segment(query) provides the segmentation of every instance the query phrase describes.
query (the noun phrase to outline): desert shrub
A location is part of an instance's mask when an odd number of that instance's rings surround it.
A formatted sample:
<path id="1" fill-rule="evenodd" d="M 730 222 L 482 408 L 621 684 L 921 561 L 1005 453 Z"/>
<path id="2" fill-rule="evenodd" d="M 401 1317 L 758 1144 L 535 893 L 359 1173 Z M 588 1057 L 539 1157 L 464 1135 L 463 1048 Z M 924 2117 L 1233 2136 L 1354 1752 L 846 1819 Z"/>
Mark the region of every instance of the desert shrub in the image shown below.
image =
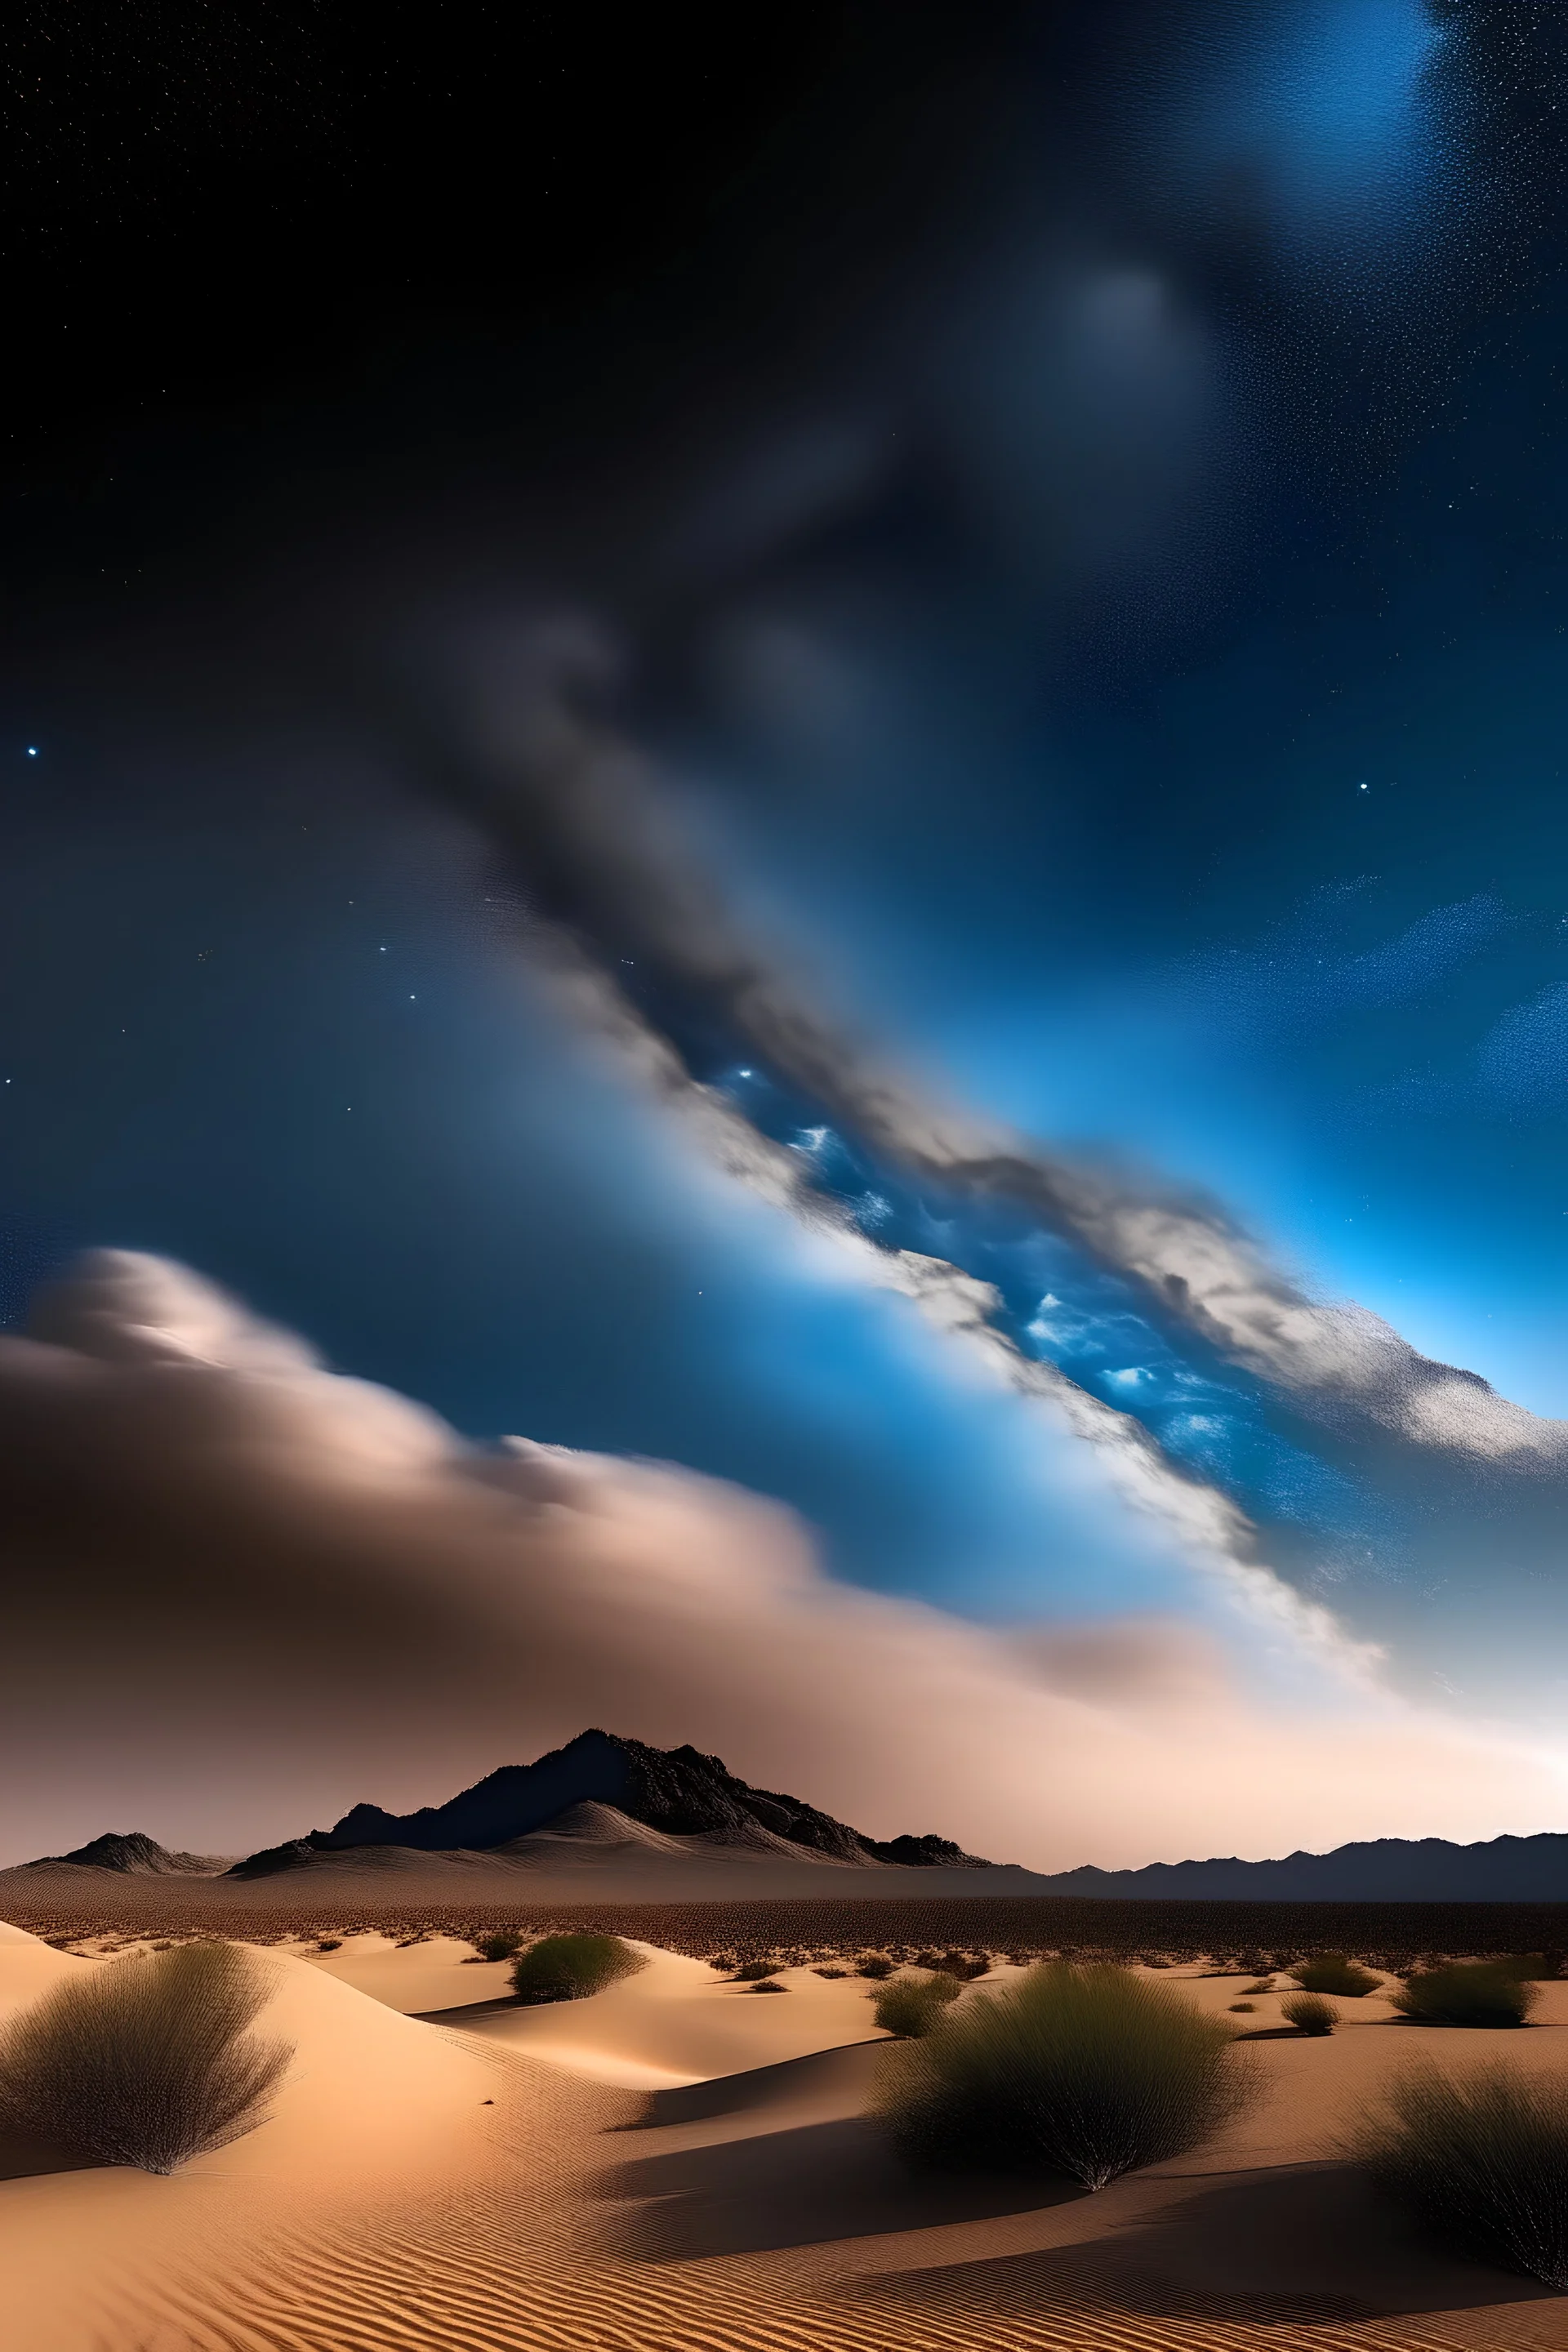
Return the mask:
<path id="1" fill-rule="evenodd" d="M 1305 1992 L 1345 1998 L 1361 1998 L 1378 1989 L 1378 1978 L 1342 1953 L 1324 1953 L 1293 1966 L 1288 1973 Z"/>
<path id="2" fill-rule="evenodd" d="M 1427 2024 L 1500 2028 L 1521 2026 L 1540 1998 L 1536 1988 L 1494 1962 L 1451 1963 L 1412 1975 L 1391 1997 L 1394 2009 L 1414 2021 Z"/>
<path id="3" fill-rule="evenodd" d="M 342 1939 L 335 1937 L 324 1936 L 317 1938 L 317 1951 L 323 1955 L 341 1948 Z"/>
<path id="4" fill-rule="evenodd" d="M 895 1964 L 890 1958 L 881 1955 L 863 1955 L 857 1962 L 856 1973 L 865 1979 L 880 1981 L 893 1975 Z"/>
<path id="5" fill-rule="evenodd" d="M 879 2093 L 879 2110 L 898 2146 L 916 2161 L 1062 2171 L 1095 2190 L 1129 2170 L 1171 2157 L 1209 2138 L 1243 2104 L 1253 2082 L 1224 2023 L 1204 2016 L 1171 1989 L 1152 1986 L 1117 1966 L 1052 1963 L 1034 1969 L 1020 1983 L 966 2004 L 934 2032 L 892 2053 Z"/>
<path id="6" fill-rule="evenodd" d="M 843 1968 L 832 1964 L 816 1966 L 813 1972 L 824 1979 L 841 1979 L 848 1977 L 849 1971 Z"/>
<path id="7" fill-rule="evenodd" d="M 1470 2256 L 1538 2279 L 1560 2292 L 1568 2291 L 1568 2099 L 1551 2081 L 1532 2082 L 1501 2063 L 1457 2082 L 1427 2067 L 1413 2067 L 1393 2080 L 1384 2111 L 1373 2118 L 1354 2148 L 1382 2187 L 1405 2204 L 1441 2244 Z"/>
<path id="8" fill-rule="evenodd" d="M 1245 1992 L 1249 1995 L 1254 1995 L 1272 1992 L 1274 1989 L 1273 1977 L 1263 1977 L 1244 1988 Z"/>
<path id="9" fill-rule="evenodd" d="M 1339 2012 L 1331 2002 L 1314 1991 L 1303 1990 L 1286 1997 L 1281 2000 L 1280 2012 L 1283 2019 L 1303 2035 L 1316 2038 L 1331 2035 L 1339 2021 Z"/>
<path id="10" fill-rule="evenodd" d="M 957 1998 L 961 1988 L 957 1979 L 942 1971 L 922 1978 L 898 1977 L 883 1984 L 873 1996 L 875 2023 L 889 2033 L 902 2038 L 920 2038 L 929 2033 L 942 2021 L 943 2011 Z"/>
<path id="11" fill-rule="evenodd" d="M 521 1930 L 513 1928 L 499 1928 L 477 1934 L 472 1939 L 475 1951 L 481 1961 L 494 1963 L 514 1958 L 522 1947 L 523 1939 Z"/>
<path id="12" fill-rule="evenodd" d="M 1531 1982 L 1548 1981 L 1557 1979 L 1562 1972 L 1563 1953 L 1558 1952 L 1536 1952 L 1504 1956 L 1492 1964 L 1517 1980 Z"/>
<path id="13" fill-rule="evenodd" d="M 951 1950 L 942 1955 L 936 1966 L 942 1971 L 961 1982 L 975 1979 L 989 1973 L 991 1963 L 987 1955 L 975 1956 L 957 1950 Z"/>
<path id="14" fill-rule="evenodd" d="M 743 1983 L 755 1983 L 775 1974 L 778 1963 L 772 1960 L 755 1960 L 740 1965 L 733 1972 L 733 1980 Z"/>
<path id="15" fill-rule="evenodd" d="M 588 1997 L 645 1967 L 647 1963 L 616 1937 L 595 1933 L 571 1933 L 547 1936 L 521 1954 L 512 1966 L 511 1985 L 520 2001 L 538 2003 Z"/>
<path id="16" fill-rule="evenodd" d="M 100 2161 L 165 2175 L 196 2155 L 225 2146 L 266 2121 L 266 2103 L 292 2055 L 291 2044 L 259 2039 L 248 2031 L 269 1997 L 270 1978 L 254 1957 L 231 1944 L 203 1940 L 114 1962 L 61 1984 L 0 2030 L 0 2126 L 41 2135 Z"/>
<path id="17" fill-rule="evenodd" d="M 1230 2013 L 1255 2014 L 1255 2003 L 1246 1999 L 1229 2004 Z"/>
<path id="18" fill-rule="evenodd" d="M 786 1993 L 790 1989 L 772 1978 L 754 1982 L 749 1987 L 752 1992 L 761 1994 Z"/>

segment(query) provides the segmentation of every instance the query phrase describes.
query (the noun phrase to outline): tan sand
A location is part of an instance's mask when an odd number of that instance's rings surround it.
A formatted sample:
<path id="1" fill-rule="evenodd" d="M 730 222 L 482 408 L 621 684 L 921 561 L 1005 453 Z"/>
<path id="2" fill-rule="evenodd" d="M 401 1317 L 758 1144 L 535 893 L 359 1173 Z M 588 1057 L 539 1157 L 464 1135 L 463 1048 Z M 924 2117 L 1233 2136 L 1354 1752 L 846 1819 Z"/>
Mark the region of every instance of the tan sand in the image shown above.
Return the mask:
<path id="1" fill-rule="evenodd" d="M 263 1956 L 277 1988 L 264 2017 L 264 2032 L 291 2043 L 295 2055 L 266 2123 L 240 2141 L 193 2161 L 169 2180 L 119 2168 L 83 2168 L 65 2152 L 8 2147 L 0 2188 L 0 2278 L 4 2278 L 7 2351 L 99 2342 L 87 2329 L 89 2315 L 166 2263 L 178 2267 L 209 2237 L 222 2238 L 242 2221 L 249 2231 L 320 2215 L 324 2205 L 340 2212 L 460 2173 L 482 2122 L 481 2102 L 492 2095 L 492 2070 L 449 2038 L 408 2021 L 297 1958 L 271 1952 Z M 129 1962 L 62 1955 L 9 1931 L 0 1942 L 0 2020 L 71 1975 Z"/>
<path id="2" fill-rule="evenodd" d="M 466 2030 L 506 2049 L 616 2086 L 653 2092 L 792 2059 L 877 2035 L 867 1981 L 858 1979 L 824 1979 L 806 1968 L 780 1970 L 775 1980 L 788 1989 L 775 1995 L 729 1981 L 703 1963 L 634 1942 L 646 1966 L 590 2001 L 507 2009 L 473 2021 Z"/>
<path id="3" fill-rule="evenodd" d="M 1427 2249 L 1374 2200 L 1335 2143 L 1394 2071 L 1421 2056 L 1460 2070 L 1500 2056 L 1568 2079 L 1568 1986 L 1545 1988 L 1541 2024 L 1520 2033 L 1429 2032 L 1394 2021 L 1385 2000 L 1344 2001 L 1334 2037 L 1311 2042 L 1279 2031 L 1277 1995 L 1257 1995 L 1250 2056 L 1263 2080 L 1258 2108 L 1219 2143 L 1088 2197 L 1064 2184 L 911 2177 L 862 2112 L 881 2056 L 864 1982 L 784 1970 L 785 1995 L 759 1995 L 722 1981 L 699 1963 L 649 1949 L 646 1969 L 593 2000 L 528 2011 L 449 2002 L 439 2024 L 398 2012 L 426 1990 L 479 1976 L 451 1953 L 415 1946 L 279 1959 L 279 1992 L 268 2023 L 296 2039 L 300 2056 L 271 2124 L 165 2182 L 128 2172 L 63 2170 L 0 2181 L 5 2352 L 1568 2352 L 1568 2298 Z M 122 1964 L 69 1958 L 0 1936 L 0 2008 L 68 1970 Z M 1168 1972 L 1188 1999 L 1215 2011 L 1241 1997 L 1241 1981 Z"/>
<path id="4" fill-rule="evenodd" d="M 478 1958 L 472 1944 L 440 1936 L 405 1946 L 376 1933 L 344 1937 L 339 1948 L 324 1955 L 306 1946 L 300 1956 L 322 1973 L 407 2016 L 419 2016 L 458 2006 L 491 2001 L 510 1996 L 510 1963 L 486 1963 Z"/>

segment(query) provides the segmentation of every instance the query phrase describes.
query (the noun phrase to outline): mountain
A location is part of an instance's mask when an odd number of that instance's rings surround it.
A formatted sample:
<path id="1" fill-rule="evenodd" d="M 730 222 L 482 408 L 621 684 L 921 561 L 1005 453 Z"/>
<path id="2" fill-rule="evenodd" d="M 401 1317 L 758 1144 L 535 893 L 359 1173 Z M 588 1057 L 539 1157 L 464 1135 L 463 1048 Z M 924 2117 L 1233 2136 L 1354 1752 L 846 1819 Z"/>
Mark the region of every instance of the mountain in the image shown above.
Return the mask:
<path id="1" fill-rule="evenodd" d="M 1227 1858 L 1107 1871 L 1089 1864 L 1037 1881 L 1040 1893 L 1121 1899 L 1226 1899 L 1320 1901 L 1568 1901 L 1568 1834 L 1545 1832 L 1461 1844 L 1439 1839 L 1358 1841 L 1318 1855 L 1300 1851 L 1283 1858 L 1257 1862 Z"/>
<path id="2" fill-rule="evenodd" d="M 224 1859 L 168 1851 L 144 1832 L 115 1833 L 103 1833 L 81 1847 L 60 1855 L 45 1857 L 20 1866 L 31 1870 L 44 1871 L 68 1865 L 132 1874 L 211 1874 L 224 1868 Z"/>
<path id="3" fill-rule="evenodd" d="M 357 1804 L 331 1828 L 247 1858 L 231 1874 L 249 1878 L 308 1865 L 311 1858 L 385 1846 L 447 1857 L 489 1854 L 549 1829 L 581 1851 L 584 1830 L 562 1829 L 562 1818 L 585 1806 L 609 1808 L 625 1822 L 673 1840 L 700 1842 L 694 1850 L 708 1854 L 752 1851 L 852 1867 L 992 1868 L 933 1832 L 877 1842 L 794 1796 L 753 1788 L 728 1771 L 721 1760 L 686 1746 L 668 1751 L 593 1728 L 530 1765 L 504 1766 L 443 1804 L 400 1817 L 371 1804 Z"/>

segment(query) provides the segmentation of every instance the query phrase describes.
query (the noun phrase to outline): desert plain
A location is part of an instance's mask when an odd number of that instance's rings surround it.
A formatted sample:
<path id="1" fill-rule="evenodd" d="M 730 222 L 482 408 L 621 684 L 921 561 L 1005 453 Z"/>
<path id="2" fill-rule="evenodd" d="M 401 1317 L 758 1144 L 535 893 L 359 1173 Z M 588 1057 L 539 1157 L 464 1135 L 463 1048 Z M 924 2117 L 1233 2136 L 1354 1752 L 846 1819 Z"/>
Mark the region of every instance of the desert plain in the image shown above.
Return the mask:
<path id="1" fill-rule="evenodd" d="M 1258 2083 L 1253 2105 L 1212 2143 L 1089 2194 L 1064 2179 L 913 2171 L 891 2149 L 869 2106 L 889 2048 L 855 1956 L 781 1964 L 767 1996 L 710 1958 L 633 1935 L 639 1972 L 584 2000 L 523 2008 L 509 1993 L 507 1964 L 482 1961 L 462 1937 L 404 1924 L 337 1935 L 274 1919 L 254 1939 L 271 1987 L 261 2025 L 294 2051 L 267 2122 L 165 2178 L 84 2163 L 68 2148 L 14 2139 L 0 2161 L 0 2263 L 7 2352 L 1515 2352 L 1568 2345 L 1568 2297 L 1428 2244 L 1373 2188 L 1347 2145 L 1397 2071 L 1426 2060 L 1458 2074 L 1497 2059 L 1568 2080 L 1568 1981 L 1544 1984 L 1531 2022 L 1516 2032 L 1423 2028 L 1399 2019 L 1383 1990 L 1342 2002 L 1332 2037 L 1307 2040 L 1281 2021 L 1280 1995 L 1212 1953 L 1140 1968 L 1235 2027 Z M 54 1988 L 167 1939 L 132 1923 L 111 1933 L 0 1927 L 0 2021 Z M 959 2000 L 983 2001 L 1021 1972 L 998 1951 Z"/>

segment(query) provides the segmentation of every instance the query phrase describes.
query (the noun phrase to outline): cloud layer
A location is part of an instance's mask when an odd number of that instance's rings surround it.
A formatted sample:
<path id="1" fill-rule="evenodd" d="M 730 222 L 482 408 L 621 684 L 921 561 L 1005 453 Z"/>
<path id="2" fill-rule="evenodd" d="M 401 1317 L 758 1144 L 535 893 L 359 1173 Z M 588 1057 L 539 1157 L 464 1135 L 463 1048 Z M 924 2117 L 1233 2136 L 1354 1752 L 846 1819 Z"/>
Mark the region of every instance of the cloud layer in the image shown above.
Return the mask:
<path id="1" fill-rule="evenodd" d="M 1521 1745 L 1448 1727 L 1368 1692 L 1324 1714 L 1259 1713 L 1233 1687 L 1223 1657 L 1187 1628 L 1145 1622 L 984 1632 L 923 1607 L 847 1589 L 823 1575 L 805 1530 L 779 1507 L 679 1471 L 511 1442 L 502 1454 L 476 1452 L 418 1406 L 322 1368 L 309 1350 L 177 1265 L 113 1252 L 95 1257 L 40 1304 L 28 1337 L 0 1341 L 0 1539 L 6 1637 L 0 1664 L 0 1741 L 8 1790 L 8 1860 L 60 1848 L 107 1826 L 147 1826 L 172 1843 L 228 1851 L 297 1832 L 364 1797 L 398 1808 L 438 1799 L 499 1762 L 526 1759 L 594 1720 L 664 1744 L 691 1739 L 763 1784 L 786 1786 L 879 1835 L 935 1826 L 978 1850 L 1048 1867 L 1235 1850 L 1255 1853 L 1379 1832 L 1477 1834 L 1545 1827 L 1560 1811 L 1559 1774 Z"/>
<path id="2" fill-rule="evenodd" d="M 1152 1179 L 1093 1167 L 921 1095 L 824 1021 L 775 961 L 744 936 L 660 804 L 647 764 L 627 736 L 596 709 L 614 664 L 592 632 L 562 625 L 532 631 L 476 666 L 462 722 L 447 721 L 425 778 L 459 803 L 504 851 L 535 918 L 564 930 L 605 979 L 592 1008 L 603 1024 L 626 1030 L 608 991 L 635 1003 L 637 1022 L 666 1041 L 689 1076 L 701 1053 L 755 1060 L 851 1138 L 872 1160 L 953 1201 L 1019 1211 L 1136 1286 L 1154 1312 L 1280 1393 L 1293 1410 L 1350 1438 L 1445 1455 L 1468 1474 L 1568 1472 L 1568 1423 L 1544 1420 L 1500 1397 L 1480 1376 L 1426 1358 L 1382 1318 L 1353 1303 L 1314 1300 L 1213 1200 Z M 1450 949 L 1447 932 L 1422 953 Z"/>

